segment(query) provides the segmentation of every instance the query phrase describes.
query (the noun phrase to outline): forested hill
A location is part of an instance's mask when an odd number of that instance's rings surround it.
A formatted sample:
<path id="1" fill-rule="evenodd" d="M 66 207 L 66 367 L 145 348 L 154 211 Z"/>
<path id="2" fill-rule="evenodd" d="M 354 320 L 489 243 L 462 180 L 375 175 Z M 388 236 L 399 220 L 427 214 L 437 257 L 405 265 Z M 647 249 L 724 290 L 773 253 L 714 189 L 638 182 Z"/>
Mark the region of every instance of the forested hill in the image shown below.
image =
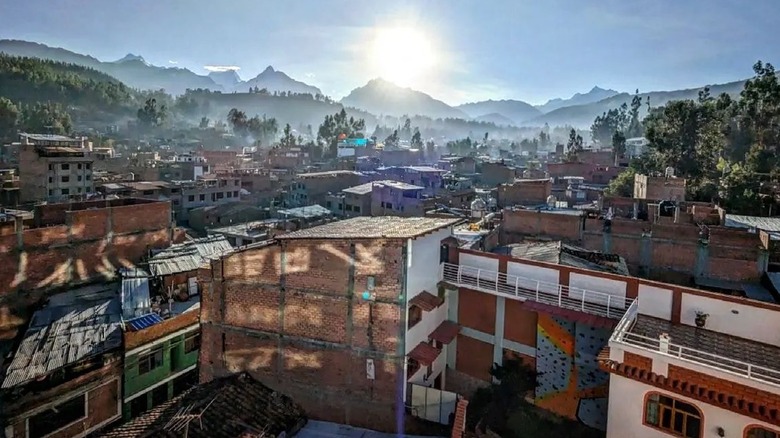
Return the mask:
<path id="1" fill-rule="evenodd" d="M 75 65 L 32 58 L 16 57 L 0 54 L 0 96 L 5 97 L 16 103 L 29 104 L 40 102 L 54 102 L 69 106 L 74 106 L 110 112 L 120 112 L 131 109 L 135 104 L 135 92 L 118 80 L 96 70 Z"/>

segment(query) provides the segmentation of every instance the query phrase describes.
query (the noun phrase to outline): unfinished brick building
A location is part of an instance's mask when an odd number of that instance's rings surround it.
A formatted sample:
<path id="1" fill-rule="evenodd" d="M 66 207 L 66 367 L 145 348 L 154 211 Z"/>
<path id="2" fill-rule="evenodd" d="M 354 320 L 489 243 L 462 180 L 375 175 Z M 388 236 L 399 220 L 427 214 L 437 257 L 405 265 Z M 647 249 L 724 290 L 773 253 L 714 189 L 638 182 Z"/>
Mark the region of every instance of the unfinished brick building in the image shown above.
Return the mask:
<path id="1" fill-rule="evenodd" d="M 291 397 L 301 404 L 310 417 L 380 430 L 395 431 L 403 427 L 407 382 L 443 387 L 447 346 L 457 334 L 457 326 L 447 322 L 447 301 L 438 291 L 440 259 L 449 253 L 441 247 L 452 241 L 452 227 L 459 220 L 428 218 L 358 217 L 278 236 L 274 242 L 250 245 L 211 263 L 211 269 L 200 269 L 198 281 L 202 282 L 200 380 L 204 382 L 238 371 L 249 372 L 265 384 Z"/>
<path id="2" fill-rule="evenodd" d="M 552 182 L 550 178 L 544 178 L 540 179 L 516 179 L 513 183 L 501 184 L 497 187 L 497 204 L 499 208 L 516 205 L 537 205 L 546 203 L 548 198 L 552 192 Z"/>

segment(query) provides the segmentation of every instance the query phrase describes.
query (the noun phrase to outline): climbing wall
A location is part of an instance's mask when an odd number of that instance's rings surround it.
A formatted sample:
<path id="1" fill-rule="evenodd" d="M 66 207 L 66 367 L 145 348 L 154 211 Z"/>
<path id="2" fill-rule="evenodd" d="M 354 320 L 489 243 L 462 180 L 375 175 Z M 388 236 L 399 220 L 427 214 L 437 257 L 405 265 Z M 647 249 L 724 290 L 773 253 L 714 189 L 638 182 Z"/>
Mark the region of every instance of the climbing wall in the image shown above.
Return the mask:
<path id="1" fill-rule="evenodd" d="M 608 382 L 608 374 L 599 369 L 596 359 L 598 353 L 607 343 L 611 330 L 607 328 L 599 328 L 561 318 L 539 313 L 537 325 L 537 341 L 536 364 L 539 374 L 535 397 L 535 401 L 538 406 L 566 417 L 578 420 L 584 424 L 602 430 L 606 430 Z"/>

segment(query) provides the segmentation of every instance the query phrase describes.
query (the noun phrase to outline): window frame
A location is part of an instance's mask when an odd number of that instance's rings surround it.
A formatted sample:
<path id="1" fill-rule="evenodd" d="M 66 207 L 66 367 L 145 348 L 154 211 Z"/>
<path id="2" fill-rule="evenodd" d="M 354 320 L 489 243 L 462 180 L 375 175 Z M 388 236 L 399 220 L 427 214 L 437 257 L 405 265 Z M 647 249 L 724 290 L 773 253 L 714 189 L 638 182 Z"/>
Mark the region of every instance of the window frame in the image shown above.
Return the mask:
<path id="1" fill-rule="evenodd" d="M 659 400 L 655 401 L 659 406 L 663 406 L 672 411 L 671 423 L 673 427 L 674 419 L 674 413 L 679 412 L 687 417 L 694 415 L 683 410 L 675 409 L 676 403 L 681 403 L 693 407 L 698 414 L 698 419 L 700 424 L 698 434 L 695 438 L 703 438 L 704 430 L 704 423 L 705 419 L 702 410 L 694 404 L 677 397 L 668 395 L 657 391 L 650 391 L 645 394 L 642 406 L 642 424 L 665 434 L 681 438 L 690 438 L 684 433 L 678 433 L 673 428 L 667 429 L 661 426 L 662 420 L 661 408 L 658 412 L 658 425 L 653 424 L 648 421 L 648 404 L 652 396 L 658 396 Z M 664 397 L 672 400 L 672 406 L 664 405 L 660 404 L 660 397 Z M 687 418 L 684 418 L 683 429 L 687 423 Z"/>
<path id="2" fill-rule="evenodd" d="M 183 343 L 183 350 L 184 354 L 189 354 L 197 351 L 200 349 L 201 341 L 201 335 L 199 330 L 196 330 L 194 334 L 189 334 L 185 336 Z M 192 346 L 194 343 L 194 349 Z"/>
<path id="3" fill-rule="evenodd" d="M 30 432 L 30 424 L 32 419 L 39 415 L 48 413 L 50 411 L 74 400 L 78 398 L 83 398 L 83 405 L 84 415 L 68 423 L 41 436 L 42 437 L 46 437 L 51 436 L 79 422 L 86 420 L 89 416 L 89 399 L 88 392 L 83 392 L 83 393 L 76 395 L 56 404 L 52 404 L 48 409 L 45 409 L 35 414 L 29 416 L 25 418 L 25 425 L 26 437 L 35 437 Z"/>
<path id="4" fill-rule="evenodd" d="M 163 366 L 165 361 L 163 349 L 161 348 L 157 348 L 146 352 L 138 354 L 137 362 L 138 376 L 146 375 Z M 160 358 L 159 365 L 151 366 L 151 362 L 149 368 L 145 371 L 141 371 L 141 364 L 149 358 L 150 359 L 155 357 L 159 352 Z"/>
<path id="5" fill-rule="evenodd" d="M 775 434 L 775 438 L 780 438 L 780 431 L 770 429 L 759 424 L 751 424 L 746 426 L 743 433 L 743 438 L 754 438 L 749 435 L 751 431 L 755 430 L 759 430 Z"/>

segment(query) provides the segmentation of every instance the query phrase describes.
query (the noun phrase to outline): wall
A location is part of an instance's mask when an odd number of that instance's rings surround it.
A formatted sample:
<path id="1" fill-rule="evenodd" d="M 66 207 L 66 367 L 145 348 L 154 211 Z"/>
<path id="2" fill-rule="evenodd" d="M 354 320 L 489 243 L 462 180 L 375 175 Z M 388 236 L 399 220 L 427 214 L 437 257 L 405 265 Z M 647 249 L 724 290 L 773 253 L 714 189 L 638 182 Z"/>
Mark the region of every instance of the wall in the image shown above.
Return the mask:
<path id="1" fill-rule="evenodd" d="M 533 210 L 515 209 L 504 209 L 502 224 L 502 244 L 518 242 L 524 236 L 540 236 L 575 241 L 581 240 L 584 224 L 584 217 L 572 214 L 564 214 Z"/>
<path id="2" fill-rule="evenodd" d="M 609 406 L 607 438 L 669 438 L 669 434 L 648 426 L 643 425 L 645 395 L 649 392 L 657 392 L 693 404 L 701 410 L 703 417 L 703 438 L 717 437 L 716 428 L 721 427 L 725 430 L 725 437 L 743 437 L 747 426 L 752 425 L 762 426 L 774 431 L 778 428 L 742 415 L 666 391 L 620 376 L 613 375 L 610 379 L 610 386 L 609 391 L 612 401 Z"/>
<path id="3" fill-rule="evenodd" d="M 42 296 L 63 286 L 113 278 L 117 269 L 124 266 L 132 266 L 146 256 L 151 248 L 161 248 L 169 246 L 172 241 L 170 204 L 166 202 L 149 202 L 138 200 L 119 200 L 114 204 L 101 201 L 94 203 L 54 204 L 38 210 L 41 214 L 35 219 L 51 226 L 28 229 L 14 235 L 0 236 L 0 298 L 0 330 L 16 327 L 20 322 L 13 322 L 13 317 Z M 53 225 L 59 218 L 63 218 L 59 224 Z"/>
<path id="4" fill-rule="evenodd" d="M 546 204 L 548 198 L 551 194 L 552 185 L 551 180 L 547 179 L 542 181 L 538 180 L 517 180 L 511 184 L 503 184 L 498 186 L 497 195 L 497 206 L 500 208 L 516 205 L 533 205 Z"/>
<path id="5" fill-rule="evenodd" d="M 199 269 L 199 279 L 202 283 L 201 319 L 203 339 L 200 360 L 200 380 L 204 382 L 229 373 L 247 371 L 271 387 L 290 396 L 300 403 L 312 418 L 390 431 L 396 428 L 396 402 L 402 399 L 403 358 L 405 349 L 400 329 L 405 320 L 402 281 L 406 274 L 405 240 L 283 240 L 278 244 L 251 247 L 212 263 L 212 273 Z M 375 302 L 366 302 L 359 296 L 366 288 L 368 275 L 375 278 Z M 375 379 L 370 381 L 366 375 L 366 359 L 374 359 Z"/>

